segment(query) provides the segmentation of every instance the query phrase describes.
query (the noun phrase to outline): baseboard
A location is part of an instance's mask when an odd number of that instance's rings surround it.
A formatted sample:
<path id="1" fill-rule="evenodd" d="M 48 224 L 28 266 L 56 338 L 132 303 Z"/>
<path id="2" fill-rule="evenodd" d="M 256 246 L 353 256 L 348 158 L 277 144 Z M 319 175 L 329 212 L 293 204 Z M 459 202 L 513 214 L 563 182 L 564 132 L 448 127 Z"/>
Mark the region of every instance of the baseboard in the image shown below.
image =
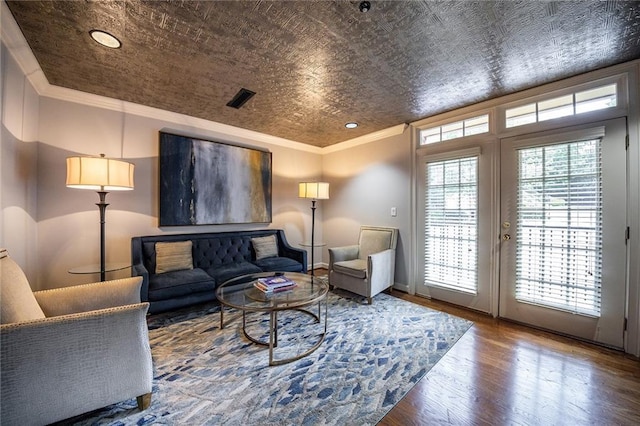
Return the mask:
<path id="1" fill-rule="evenodd" d="M 314 268 L 312 269 L 323 269 L 328 270 L 328 263 L 320 262 L 316 262 Z"/>
<path id="2" fill-rule="evenodd" d="M 407 284 L 403 284 L 399 283 L 395 282 L 397 283 L 394 283 L 393 288 L 395 290 L 403 291 L 404 292 L 409 293 L 409 287 Z"/>

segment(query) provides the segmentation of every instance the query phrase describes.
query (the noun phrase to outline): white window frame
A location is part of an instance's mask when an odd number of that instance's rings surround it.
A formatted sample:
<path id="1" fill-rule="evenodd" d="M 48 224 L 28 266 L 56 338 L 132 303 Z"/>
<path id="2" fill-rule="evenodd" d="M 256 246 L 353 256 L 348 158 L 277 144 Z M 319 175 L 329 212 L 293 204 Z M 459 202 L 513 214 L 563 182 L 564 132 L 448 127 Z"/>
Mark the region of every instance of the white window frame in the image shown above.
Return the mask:
<path id="1" fill-rule="evenodd" d="M 416 130 L 416 148 L 418 156 L 433 152 L 432 150 L 451 149 L 456 149 L 455 146 L 464 146 L 465 142 L 470 140 L 477 141 L 491 140 L 495 139 L 496 128 L 495 111 L 494 107 L 476 110 L 465 114 L 457 115 L 435 121 L 428 119 L 413 123 Z M 465 136 L 427 144 L 421 144 L 421 132 L 425 130 L 475 118 L 484 115 L 488 115 L 488 132 Z"/>
<path id="2" fill-rule="evenodd" d="M 582 123 L 610 119 L 627 114 L 629 101 L 628 90 L 627 73 L 599 79 L 553 91 L 545 92 L 539 95 L 523 98 L 512 102 L 501 104 L 496 107 L 496 129 L 501 138 L 526 133 L 575 125 Z M 506 111 L 515 108 L 530 104 L 542 102 L 612 84 L 616 84 L 616 106 L 557 118 L 540 121 L 513 127 L 506 127 Z"/>
<path id="3" fill-rule="evenodd" d="M 436 125 L 419 130 L 419 139 L 418 143 L 422 146 L 431 145 L 446 142 L 457 140 L 474 136 L 479 136 L 488 134 L 491 129 L 490 124 L 490 114 L 486 113 L 470 117 L 462 120 L 458 120 L 447 123 L 446 124 Z M 467 129 L 466 122 L 470 120 L 476 120 L 485 117 L 486 117 L 487 131 L 478 133 L 466 134 Z M 451 138 L 443 139 L 443 135 L 447 132 L 444 128 L 448 126 L 455 125 L 453 124 L 460 125 L 458 129 L 462 132 L 462 136 L 459 136 Z M 429 130 L 435 130 L 438 130 L 437 135 L 438 133 L 440 141 L 422 143 L 423 136 L 422 133 Z M 435 132 L 430 134 L 436 134 Z"/>

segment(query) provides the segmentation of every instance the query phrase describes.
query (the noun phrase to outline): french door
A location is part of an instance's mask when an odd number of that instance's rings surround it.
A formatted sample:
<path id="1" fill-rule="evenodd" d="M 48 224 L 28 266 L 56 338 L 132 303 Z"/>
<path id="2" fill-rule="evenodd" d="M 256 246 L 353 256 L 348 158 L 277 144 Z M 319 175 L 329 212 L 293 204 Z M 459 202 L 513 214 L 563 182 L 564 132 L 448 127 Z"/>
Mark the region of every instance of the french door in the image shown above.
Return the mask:
<path id="1" fill-rule="evenodd" d="M 623 347 L 627 259 L 626 239 L 626 119 L 616 120 L 500 140 L 467 145 L 461 149 L 422 156 L 418 163 L 419 192 L 418 201 L 422 209 L 418 222 L 420 269 L 415 293 L 493 314 L 538 327 L 617 347 Z"/>
<path id="2" fill-rule="evenodd" d="M 418 228 L 423 242 L 419 248 L 423 266 L 420 270 L 420 277 L 415 293 L 485 312 L 491 312 L 491 294 L 490 290 L 491 266 L 494 256 L 491 219 L 495 214 L 493 192 L 495 163 L 494 158 L 494 147 L 490 144 L 478 144 L 458 150 L 422 157 L 419 163 L 419 178 L 422 184 L 418 204 L 425 207 Z"/>
<path id="3" fill-rule="evenodd" d="M 501 140 L 500 293 L 499 316 L 539 327 L 617 347 L 623 347 L 624 333 L 626 250 L 626 153 L 625 146 L 626 124 L 625 118 L 562 131 L 536 134 Z"/>

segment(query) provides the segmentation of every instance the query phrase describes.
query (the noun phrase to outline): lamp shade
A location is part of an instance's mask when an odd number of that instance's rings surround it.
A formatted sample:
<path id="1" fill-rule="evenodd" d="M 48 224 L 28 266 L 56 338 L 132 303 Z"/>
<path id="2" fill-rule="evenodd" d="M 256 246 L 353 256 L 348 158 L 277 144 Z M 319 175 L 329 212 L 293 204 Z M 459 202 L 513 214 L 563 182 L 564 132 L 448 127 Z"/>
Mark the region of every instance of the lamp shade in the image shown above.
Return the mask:
<path id="1" fill-rule="evenodd" d="M 107 191 L 130 190 L 134 189 L 134 165 L 128 162 L 116 159 L 105 158 L 103 154 L 101 157 L 84 157 L 76 156 L 67 158 L 67 171 L 66 186 L 72 188 L 87 189 L 99 191 Z"/>
<path id="2" fill-rule="evenodd" d="M 329 199 L 329 183 L 325 182 L 300 182 L 299 185 L 299 198 L 322 199 Z"/>

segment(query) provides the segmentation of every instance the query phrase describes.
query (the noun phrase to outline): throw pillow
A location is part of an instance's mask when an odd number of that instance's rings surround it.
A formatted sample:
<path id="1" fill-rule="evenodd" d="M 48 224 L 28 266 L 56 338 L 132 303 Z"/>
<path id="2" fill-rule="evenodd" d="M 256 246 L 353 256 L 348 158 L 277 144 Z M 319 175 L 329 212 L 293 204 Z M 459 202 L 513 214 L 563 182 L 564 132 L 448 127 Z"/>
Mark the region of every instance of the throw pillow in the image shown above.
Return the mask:
<path id="1" fill-rule="evenodd" d="M 35 297 L 24 273 L 20 267 L 10 258 L 6 249 L 0 249 L 0 323 L 5 324 L 46 318 Z"/>
<path id="2" fill-rule="evenodd" d="M 275 235 L 271 235 L 269 236 L 253 238 L 252 237 L 251 241 L 256 254 L 256 260 L 272 257 L 278 257 L 278 251 L 277 240 Z"/>
<path id="3" fill-rule="evenodd" d="M 156 273 L 159 274 L 172 271 L 193 269 L 192 248 L 192 241 L 183 241 L 181 242 L 157 242 L 155 246 L 156 252 Z"/>

